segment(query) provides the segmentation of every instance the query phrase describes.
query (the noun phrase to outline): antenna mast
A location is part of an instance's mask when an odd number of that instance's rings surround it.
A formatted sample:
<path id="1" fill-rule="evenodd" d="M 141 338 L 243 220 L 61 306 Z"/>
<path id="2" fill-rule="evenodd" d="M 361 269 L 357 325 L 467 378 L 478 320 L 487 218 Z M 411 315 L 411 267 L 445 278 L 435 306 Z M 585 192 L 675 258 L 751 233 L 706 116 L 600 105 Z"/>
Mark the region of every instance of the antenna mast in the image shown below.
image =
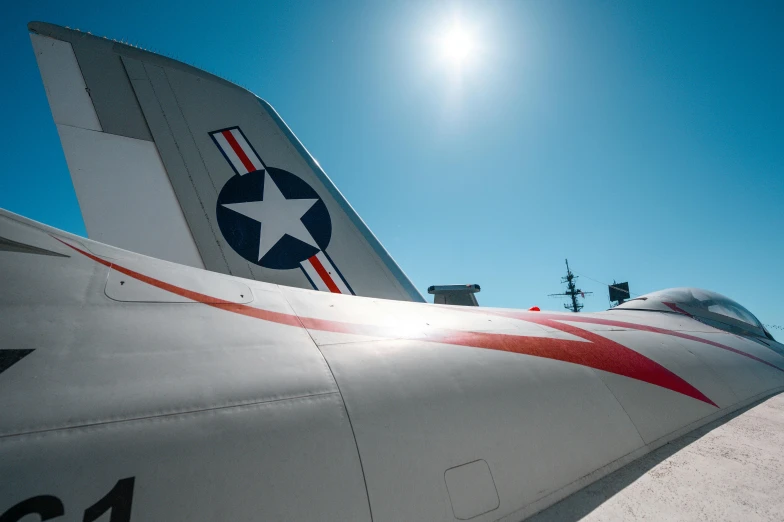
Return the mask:
<path id="1" fill-rule="evenodd" d="M 566 259 L 567 275 L 561 278 L 563 283 L 567 283 L 567 292 L 556 294 L 549 294 L 550 297 L 560 297 L 565 296 L 570 298 L 571 303 L 564 304 L 564 308 L 572 311 L 576 313 L 582 309 L 584 305 L 578 302 L 578 296 L 585 298 L 586 295 L 592 294 L 592 292 L 585 292 L 576 287 L 576 280 L 579 278 L 573 274 L 570 269 L 568 263 L 568 259 Z"/>

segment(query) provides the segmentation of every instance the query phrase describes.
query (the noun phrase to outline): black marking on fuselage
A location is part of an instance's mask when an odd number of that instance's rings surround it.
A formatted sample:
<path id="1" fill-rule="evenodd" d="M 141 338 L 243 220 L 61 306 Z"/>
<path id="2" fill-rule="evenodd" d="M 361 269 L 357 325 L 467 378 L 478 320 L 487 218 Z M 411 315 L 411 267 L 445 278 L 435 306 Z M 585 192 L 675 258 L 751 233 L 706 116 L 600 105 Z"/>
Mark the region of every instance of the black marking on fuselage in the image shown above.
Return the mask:
<path id="1" fill-rule="evenodd" d="M 34 351 L 33 349 L 0 349 L 0 374 L 1 374 L 15 364 Z"/>
<path id="2" fill-rule="evenodd" d="M 70 257 L 69 255 L 60 253 L 34 246 L 19 242 L 0 236 L 0 251 L 5 251 L 52 256 L 61 257 Z"/>

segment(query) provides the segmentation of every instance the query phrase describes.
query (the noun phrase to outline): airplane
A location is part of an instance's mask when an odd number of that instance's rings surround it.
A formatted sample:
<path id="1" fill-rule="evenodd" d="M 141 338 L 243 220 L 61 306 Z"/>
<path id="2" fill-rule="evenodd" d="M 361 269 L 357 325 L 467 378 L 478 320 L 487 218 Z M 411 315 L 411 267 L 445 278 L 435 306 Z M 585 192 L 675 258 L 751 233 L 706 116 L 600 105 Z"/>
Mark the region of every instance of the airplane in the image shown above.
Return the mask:
<path id="1" fill-rule="evenodd" d="M 674 439 L 784 389 L 784 348 L 744 306 L 715 292 L 691 288 L 665 289 L 634 299 L 605 312 L 576 313 L 428 304 L 271 106 L 243 88 L 182 63 L 108 39 L 33 21 L 29 33 L 89 236 L 85 238 L 0 210 L 0 522 L 36 520 L 128 521 L 215 520 L 521 521 Z"/>

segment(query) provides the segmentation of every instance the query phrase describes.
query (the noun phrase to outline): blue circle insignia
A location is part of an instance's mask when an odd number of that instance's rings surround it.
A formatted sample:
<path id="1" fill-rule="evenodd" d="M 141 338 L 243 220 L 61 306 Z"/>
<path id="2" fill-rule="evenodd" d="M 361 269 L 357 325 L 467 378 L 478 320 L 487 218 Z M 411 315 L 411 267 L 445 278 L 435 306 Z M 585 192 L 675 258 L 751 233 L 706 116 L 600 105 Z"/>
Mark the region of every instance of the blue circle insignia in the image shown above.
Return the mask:
<path id="1" fill-rule="evenodd" d="M 221 233 L 232 249 L 249 262 L 266 268 L 283 270 L 298 268 L 301 262 L 327 248 L 331 237 L 332 227 L 330 215 L 324 202 L 310 185 L 297 176 L 284 170 L 269 167 L 265 170 L 255 171 L 241 176 L 236 174 L 228 180 L 221 190 L 217 200 L 216 211 L 218 223 Z M 299 220 L 301 224 L 295 221 L 286 227 L 277 219 Z M 293 209 L 284 215 L 285 208 Z M 273 184 L 264 177 L 269 176 Z M 264 221 L 268 222 L 266 231 Z"/>

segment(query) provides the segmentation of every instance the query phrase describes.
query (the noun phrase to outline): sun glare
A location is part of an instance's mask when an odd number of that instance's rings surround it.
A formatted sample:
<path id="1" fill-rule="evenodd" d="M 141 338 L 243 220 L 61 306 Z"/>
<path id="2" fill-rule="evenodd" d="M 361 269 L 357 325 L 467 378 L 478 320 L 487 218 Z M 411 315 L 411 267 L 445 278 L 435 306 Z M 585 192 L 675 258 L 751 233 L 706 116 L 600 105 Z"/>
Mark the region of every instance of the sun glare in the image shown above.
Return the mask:
<path id="1" fill-rule="evenodd" d="M 456 67 L 460 67 L 470 60 L 476 48 L 476 43 L 473 34 L 459 23 L 455 23 L 444 32 L 439 41 L 441 57 L 450 64 Z"/>

